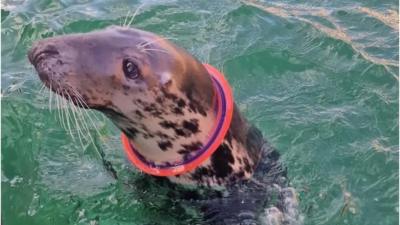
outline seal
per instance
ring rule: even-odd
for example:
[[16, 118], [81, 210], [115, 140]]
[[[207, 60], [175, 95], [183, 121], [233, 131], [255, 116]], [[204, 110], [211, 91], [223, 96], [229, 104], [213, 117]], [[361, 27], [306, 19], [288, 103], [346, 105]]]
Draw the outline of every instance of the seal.
[[[215, 102], [215, 92], [213, 82], [210, 75], [203, 64], [186, 52], [169, 41], [151, 33], [131, 28], [112, 27], [105, 30], [84, 34], [69, 35], [42, 40], [35, 43], [29, 53], [29, 59], [36, 69], [41, 80], [56, 93], [66, 97], [78, 106], [99, 110], [110, 118], [134, 144], [137, 150], [144, 159], [158, 165], [171, 164], [188, 158], [205, 144], [217, 120], [214, 108]], [[239, 179], [249, 179], [258, 163], [264, 142], [260, 133], [251, 127], [235, 106], [230, 127], [222, 143], [211, 157], [195, 169], [186, 173], [168, 177], [172, 181], [186, 184], [211, 186], [226, 185]]]
[[[94, 109], [104, 113], [121, 130], [129, 145], [133, 147], [142, 160], [156, 166], [169, 166], [192, 158], [209, 140], [219, 119], [216, 107], [220, 102], [216, 96], [216, 87], [209, 69], [182, 48], [155, 34], [137, 29], [113, 26], [103, 30], [82, 34], [73, 34], [49, 38], [35, 42], [27, 55], [36, 69], [41, 80], [48, 88], [80, 107]], [[232, 114], [228, 129], [213, 153], [198, 165], [190, 170], [174, 174], [166, 177], [173, 183], [184, 184], [194, 187], [228, 187], [246, 180], [250, 180], [260, 162], [260, 168], [270, 176], [259, 175], [259, 179], [264, 180], [268, 179], [269, 184], [278, 184], [283, 187], [284, 171], [278, 162], [279, 155], [264, 139], [260, 131], [251, 125], [241, 114], [235, 104], [232, 104]]]

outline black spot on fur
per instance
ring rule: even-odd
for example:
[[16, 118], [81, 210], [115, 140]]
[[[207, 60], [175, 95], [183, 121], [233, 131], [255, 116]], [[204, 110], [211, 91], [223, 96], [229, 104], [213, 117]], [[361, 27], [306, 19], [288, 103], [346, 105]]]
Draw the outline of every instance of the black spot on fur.
[[175, 139], [166, 134], [161, 132], [162, 131], [158, 131], [154, 134], [157, 136], [163, 139], [172, 140], [173, 140]]
[[189, 106], [192, 112], [196, 113], [200, 113], [201, 115], [205, 117], [206, 115], [207, 117], [207, 114], [203, 107], [198, 103], [192, 102], [188, 104], [190, 105]]
[[199, 112], [202, 116], [206, 117], [207, 116], [207, 112], [202, 108], [199, 108]]
[[243, 160], [245, 167], [244, 168], [246, 172], [251, 173], [252, 170], [249, 162], [247, 158], [243, 158]]
[[212, 177], [213, 172], [208, 169], [209, 168], [202, 167], [199, 168], [198, 167], [192, 175], [192, 178], [195, 180], [199, 181], [199, 182], [203, 180], [204, 177]]
[[179, 136], [188, 137], [192, 134], [185, 132], [186, 131], [182, 128], [176, 123], [169, 121], [163, 121], [159, 123], [159, 125], [166, 129], [172, 129], [174, 130], [176, 135]]
[[173, 146], [171, 142], [169, 141], [162, 141], [158, 142], [158, 145], [162, 151], [166, 151]]
[[185, 154], [185, 155], [198, 150], [203, 146], [201, 142], [197, 141], [186, 145], [187, 144], [182, 144], [182, 149], [177, 152], [180, 154]]
[[211, 164], [217, 178], [224, 178], [230, 175], [233, 171], [232, 167], [229, 165], [234, 163], [234, 158], [232, 154], [231, 149], [225, 144], [221, 144], [218, 148], [216, 152], [211, 156]]
[[177, 124], [171, 121], [163, 121], [159, 123], [160, 126], [166, 129], [175, 129], [177, 128]]
[[165, 90], [163, 90], [164, 94], [166, 98], [171, 100], [175, 101], [179, 98], [174, 94], [172, 94]]
[[184, 115], [184, 114], [181, 108], [177, 107], [174, 107], [172, 110], [173, 113], [177, 115]]
[[186, 93], [186, 95], [189, 100], [189, 106], [190, 110], [196, 113], [199, 113], [205, 117], [207, 115], [206, 111], [200, 101], [194, 97], [194, 93], [192, 89], [188, 89]]
[[160, 118], [161, 115], [165, 113], [161, 108], [157, 108], [157, 106], [153, 103], [150, 104], [144, 107], [144, 109], [147, 113], [148, 111], [152, 116]]
[[143, 124], [141, 124], [141, 128], [143, 131], [143, 137], [146, 139], [150, 138], [154, 138], [154, 134]]
[[176, 135], [181, 136], [187, 137], [188, 135], [182, 130], [184, 129], [174, 129], [174, 130], [176, 134]]
[[165, 100], [161, 97], [157, 97], [156, 100], [157, 103], [162, 104], [164, 101]]
[[131, 88], [127, 85], [124, 85], [122, 86], [125, 91], [127, 91]]
[[189, 107], [191, 111], [197, 113], [197, 109], [193, 103], [189, 103]]
[[182, 107], [182, 108], [186, 106], [186, 104], [184, 100], [183, 99], [179, 99], [177, 102], [178, 107]]
[[145, 118], [145, 117], [140, 110], [135, 110], [135, 114], [137, 115], [139, 119], [141, 119]]
[[127, 128], [122, 131], [131, 139], [135, 138], [139, 132], [136, 128], [130, 127], [131, 128]]
[[239, 178], [243, 178], [245, 175], [244, 171], [241, 171], [237, 173], [237, 175]]
[[182, 124], [183, 127], [193, 133], [195, 133], [199, 132], [199, 128], [198, 121], [197, 119], [192, 119], [189, 121], [184, 120]]

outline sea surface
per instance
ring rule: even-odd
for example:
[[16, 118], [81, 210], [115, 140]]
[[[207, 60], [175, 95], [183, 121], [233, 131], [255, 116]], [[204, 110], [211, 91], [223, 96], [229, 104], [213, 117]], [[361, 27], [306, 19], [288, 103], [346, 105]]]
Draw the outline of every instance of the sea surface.
[[[202, 61], [212, 64], [224, 72], [233, 89], [236, 101], [240, 109], [282, 155], [281, 160], [287, 169], [291, 184], [298, 192], [299, 208], [305, 225], [394, 225], [399, 223], [399, 124], [398, 119], [399, 97], [399, 50], [398, 1], [348, 0], [329, 1], [325, 0], [242, 1], [228, 0], [191, 1], [157, 0], [146, 1], [66, 0], [2, 0], [1, 5], [1, 163], [2, 225], [137, 224], [183, 225], [201, 223], [196, 216], [184, 215], [177, 209], [179, 202], [166, 196], [166, 190], [149, 181], [126, 161], [119, 138], [119, 131], [103, 115], [92, 111], [78, 112], [63, 102], [57, 104], [54, 96], [42, 86], [26, 55], [32, 41], [51, 36], [97, 30], [112, 25], [126, 25], [157, 33], [185, 48]], [[118, 176], [117, 180], [105, 169], [102, 158], [111, 164]], [[60, 117], [64, 117], [70, 112], [69, 126], [61, 122]]]

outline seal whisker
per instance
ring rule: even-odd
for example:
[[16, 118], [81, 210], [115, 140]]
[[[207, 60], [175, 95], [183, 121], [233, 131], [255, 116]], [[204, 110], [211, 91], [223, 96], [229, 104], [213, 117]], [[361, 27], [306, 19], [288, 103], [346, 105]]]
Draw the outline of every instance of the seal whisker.
[[[67, 128], [69, 127], [67, 123], [68, 121], [67, 112], [66, 114], [67, 108], [69, 106], [67, 106], [63, 93], [60, 98], [60, 106], [62, 106], [61, 112], [62, 118], [65, 128], [68, 132], [72, 132], [70, 131], [72, 130]], [[72, 137], [72, 134], [71, 135]]]
[[80, 132], [85, 139], [84, 133], [82, 127], [82, 123], [81, 123], [79, 111], [76, 106], [72, 101], [69, 101], [75, 122], [76, 124], [77, 122], [77, 128], [79, 132], [80, 130]]
[[160, 49], [156, 49], [146, 48], [145, 51], [156, 51], [165, 53], [169, 54], [169, 52], [165, 50]]
[[[76, 103], [78, 106], [77, 106], [74, 104], [73, 103], [73, 108], [76, 113], [77, 118], [82, 126], [81, 129], [83, 128], [83, 132], [84, 130], [86, 134], [87, 133], [90, 137], [90, 130], [88, 126], [87, 127], [87, 122], [84, 117], [83, 108], [81, 107], [77, 107], [80, 106], [80, 104], [77, 96], [74, 94], [76, 98]], [[74, 89], [71, 89], [72, 92], [75, 93]]]
[[144, 50], [142, 51], [146, 53], [152, 51], [160, 52], [168, 54], [171, 54], [167, 51], [166, 51], [159, 49], [147, 49], [149, 48], [145, 49], [147, 48], [141, 50]]
[[[82, 145], [82, 147], [84, 147], [82, 143], [82, 141], [80, 135], [80, 130], [79, 123], [77, 123], [74, 112], [72, 106], [73, 104], [69, 101], [70, 97], [68, 93], [66, 93], [66, 97], [67, 95], [68, 97], [65, 102], [68, 107], [66, 112], [68, 113], [68, 116], [71, 121], [71, 129], [74, 126], [75, 129], [73, 130], [78, 134], [78, 138]], [[72, 135], [72, 129], [71, 130], [71, 134], [73, 138], [76, 136]], [[76, 141], [75, 138], [74, 141]]]
[[84, 108], [82, 104], [83, 99], [81, 97], [77, 91], [73, 88], [70, 88], [70, 90], [74, 95], [76, 100], [76, 104], [81, 107], [77, 107], [74, 103], [73, 106], [73, 107], [75, 111], [76, 112], [78, 117], [80, 117], [81, 121], [84, 126], [84, 128], [88, 128], [85, 130], [89, 131], [86, 120], [84, 118], [84, 111], [86, 115], [87, 114], [86, 110], [82, 109]]
[[64, 130], [65, 128], [65, 124], [62, 122], [64, 122], [62, 118], [61, 112], [60, 99], [59, 100], [60, 96], [59, 95], [55, 95], [56, 100], [57, 112], [59, 121], [61, 124], [61, 126]]
[[[97, 126], [94, 122], [91, 116], [92, 115], [96, 120], [100, 121], [100, 120], [96, 115], [94, 112], [90, 111], [88, 113], [88, 110], [83, 110], [85, 113], [91, 124], [95, 130], [96, 132], [99, 136], [100, 137], [102, 136]], [[87, 107], [88, 107], [87, 103], [83, 100], [83, 98], [78, 91], [77, 91], [73, 89], [72, 90], [77, 98], [78, 102], [78, 103], [82, 108]], [[112, 148], [105, 143], [107, 142], [102, 142], [109, 148]], [[88, 114], [91, 113], [90, 115]]]
[[[69, 133], [75, 143], [75, 137], [72, 133], [72, 131], [70, 121], [70, 116], [69, 111], [67, 106], [65, 109], [66, 120]], [[68, 102], [65, 97], [64, 94], [65, 93], [62, 93], [63, 101], [64, 105], [68, 106]]]
[[123, 22], [123, 24], [121, 20], [120, 26], [121, 26], [125, 27], [126, 23], [130, 13], [131, 13], [131, 10], [128, 10]]
[[39, 88], [38, 94], [42, 94], [45, 89], [45, 86], [42, 82], [41, 86], [40, 90]]
[[[93, 120], [92, 121], [92, 117], [88, 114], [91, 113], [91, 114], [97, 121], [101, 121], [93, 111], [89, 111], [85, 110], [84, 111], [87, 115], [92, 124], [98, 132], [98, 129]], [[82, 108], [87, 107], [85, 108], [90, 108], [84, 100], [81, 94], [77, 91], [74, 92], [79, 101], [83, 104], [80, 105], [85, 107]], [[100, 132], [97, 133], [100, 135]]]
[[[82, 139], [82, 136], [84, 139], [84, 136], [78, 121], [76, 115], [75, 116], [74, 104], [69, 101], [68, 102], [71, 107], [71, 110], [73, 118], [75, 123], [77, 134], [78, 134], [78, 138], [81, 144], [83, 150], [84, 149], [85, 149]], [[67, 92], [67, 94], [70, 100], [70, 96]]]
[[[105, 159], [105, 155], [103, 151], [97, 147], [97, 146], [91, 134], [90, 134], [88, 125], [85, 119], [83, 123], [87, 130], [88, 135], [91, 141], [96, 152], [100, 157], [106, 170], [108, 170], [115, 179], [117, 179], [118, 178], [116, 170], [113, 168], [111, 162]], [[82, 96], [73, 88], [71, 88], [71, 90], [77, 98], [77, 103], [79, 107], [80, 105], [80, 109], [84, 111], [92, 124], [96, 132], [99, 136], [100, 137], [102, 136], [99, 131], [97, 127], [91, 118], [91, 117], [87, 111], [83, 109], [85, 104], [87, 107], [87, 105]], [[112, 149], [109, 145], [100, 138], [100, 139], [103, 143], [108, 149]], [[95, 118], [97, 118], [95, 114], [92, 111], [92, 116], [93, 114]], [[81, 117], [84, 117], [83, 113]]]
[[63, 101], [62, 102], [62, 97], [60, 97], [60, 109], [58, 110], [60, 110], [62, 125], [63, 123], [63, 127], [67, 132], [68, 130], [66, 124], [65, 118], [66, 120], [66, 118], [64, 114], [65, 114], [65, 111], [62, 103]]
[[124, 27], [128, 27], [133, 23], [134, 19], [139, 11], [144, 5], [144, 3], [140, 5], [135, 11], [132, 17], [128, 23], [129, 24], [124, 25]]
[[52, 90], [51, 92], [52, 87], [52, 83], [50, 81], [50, 85], [49, 98], [49, 109], [51, 113], [51, 109], [52, 97]]
[[[82, 125], [83, 124], [87, 132], [88, 136], [94, 147], [94, 148], [100, 157], [101, 158], [104, 160], [103, 155], [105, 154], [101, 152], [97, 147], [95, 143], [94, 139], [90, 133], [90, 130], [86, 121], [87, 120], [83, 120], [83, 121]], [[83, 101], [78, 100], [78, 106], [79, 104], [82, 108], [83, 107], [82, 102]], [[94, 126], [95, 129], [98, 134], [100, 132], [98, 131], [96, 126]], [[89, 117], [90, 117], [87, 113], [86, 115]], [[81, 114], [82, 117], [85, 115]], [[85, 109], [84, 111], [86, 112]]]
[[43, 83], [42, 86], [39, 90], [37, 94], [39, 95], [41, 101], [45, 101], [45, 100], [47, 96], [46, 90], [47, 91], [48, 91], [45, 87], [45, 86]]
[[135, 46], [140, 49], [140, 48], [144, 48], [149, 45], [155, 43], [162, 41], [169, 40], [177, 40], [176, 38], [172, 38], [158, 37], [158, 38], [152, 41], [149, 41], [141, 43]]

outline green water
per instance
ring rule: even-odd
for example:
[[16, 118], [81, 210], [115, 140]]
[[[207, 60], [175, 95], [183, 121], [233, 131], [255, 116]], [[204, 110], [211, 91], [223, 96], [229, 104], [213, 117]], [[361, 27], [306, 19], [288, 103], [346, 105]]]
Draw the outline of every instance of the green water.
[[[269, 1], [251, 4], [237, 1], [168, 1], [148, 0], [134, 19], [133, 26], [171, 38], [201, 60], [212, 64], [223, 70], [232, 85], [237, 103], [249, 120], [260, 128], [269, 141], [282, 153], [282, 162], [288, 167], [288, 176], [299, 193], [300, 208], [305, 224], [328, 224], [391, 225], [399, 223], [398, 188], [398, 140], [399, 136], [398, 111], [398, 9], [397, 1], [292, 1]], [[165, 195], [165, 190], [135, 172], [125, 160], [117, 129], [99, 113], [94, 121], [97, 131], [91, 123], [88, 133], [94, 138], [93, 142], [79, 141], [76, 126], [70, 129], [73, 137], [60, 124], [57, 118], [59, 111], [53, 103], [49, 111], [49, 92], [40, 90], [41, 84], [25, 55], [33, 40], [66, 33], [85, 32], [124, 22], [128, 11], [132, 14], [142, 1], [39, 0], [8, 0], [1, 3], [2, 129], [1, 137], [2, 225], [86, 224], [194, 224], [197, 218], [180, 214], [179, 203]], [[95, 149], [102, 151], [117, 171], [118, 179], [114, 179], [105, 169]]]

